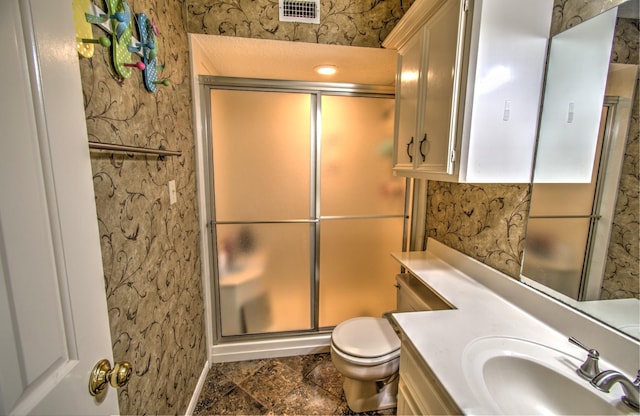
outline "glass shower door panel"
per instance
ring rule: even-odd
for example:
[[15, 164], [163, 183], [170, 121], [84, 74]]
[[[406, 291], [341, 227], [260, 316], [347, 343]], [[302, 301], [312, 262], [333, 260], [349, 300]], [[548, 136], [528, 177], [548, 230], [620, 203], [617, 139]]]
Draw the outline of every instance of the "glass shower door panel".
[[525, 243], [525, 254], [523, 262], [522, 274], [528, 278], [544, 285], [574, 299], [578, 298], [584, 258], [588, 235], [590, 218], [530, 218], [527, 227], [527, 237]]
[[316, 224], [286, 221], [297, 220], [309, 220], [311, 212], [311, 95], [302, 93], [225, 90], [211, 90], [211, 121], [215, 210], [215, 226], [220, 314], [220, 333], [224, 336], [311, 329], [311, 233]]
[[[395, 308], [395, 276], [400, 269], [388, 253], [401, 250], [404, 207], [405, 179], [392, 176], [394, 99], [335, 96], [323, 96], [321, 102], [322, 116], [320, 198], [321, 223], [320, 228], [319, 327], [330, 327], [355, 316], [378, 316]], [[380, 218], [384, 216], [397, 216], [397, 218]]]
[[387, 98], [373, 98], [334, 96], [323, 96], [321, 101], [322, 109], [321, 164], [321, 216], [369, 215], [402, 215], [404, 211], [404, 197], [405, 179], [392, 175], [393, 154], [394, 100]]
[[216, 226], [218, 257], [221, 328], [222, 336], [295, 330], [306, 330], [311, 328], [310, 305], [311, 300], [310, 271], [310, 256], [311, 224], [224, 224]]
[[324, 327], [334, 326], [347, 319], [360, 316], [369, 316], [380, 317], [385, 312], [395, 309], [396, 300], [395, 277], [399, 270], [398, 264], [390, 256], [391, 252], [400, 250], [400, 243], [402, 236], [403, 218], [386, 218], [384, 219], [361, 219], [329, 220], [322, 222], [320, 254], [319, 326]]
[[251, 221], [308, 219], [310, 214], [311, 112], [311, 98], [310, 94], [229, 90], [211, 90], [212, 121], [211, 119], [216, 221]]

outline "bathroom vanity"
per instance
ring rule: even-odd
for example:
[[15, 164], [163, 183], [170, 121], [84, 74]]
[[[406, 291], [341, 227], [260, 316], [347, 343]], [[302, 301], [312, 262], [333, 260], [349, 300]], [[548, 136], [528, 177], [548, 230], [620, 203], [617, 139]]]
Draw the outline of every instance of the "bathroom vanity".
[[620, 401], [623, 393], [619, 383], [613, 386], [610, 393], [602, 393], [576, 374], [576, 370], [585, 360], [587, 353], [567, 340], [573, 336], [589, 347], [600, 351], [600, 370], [616, 369], [632, 381], [640, 367], [640, 343], [552, 299], [485, 265], [430, 238], [426, 251], [394, 253], [393, 257], [454, 309], [392, 314], [402, 333], [398, 414], [588, 414], [638, 414]]

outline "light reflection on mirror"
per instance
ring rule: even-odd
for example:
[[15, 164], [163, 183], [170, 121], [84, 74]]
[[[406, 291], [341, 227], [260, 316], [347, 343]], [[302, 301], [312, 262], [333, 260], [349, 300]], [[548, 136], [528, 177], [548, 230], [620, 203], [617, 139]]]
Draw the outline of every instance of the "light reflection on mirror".
[[[521, 280], [640, 340], [640, 309], [638, 199], [638, 47], [638, 0], [633, 0], [581, 23], [553, 37], [551, 42], [532, 188], [531, 203]], [[626, 15], [628, 3], [636, 7], [631, 16]]]

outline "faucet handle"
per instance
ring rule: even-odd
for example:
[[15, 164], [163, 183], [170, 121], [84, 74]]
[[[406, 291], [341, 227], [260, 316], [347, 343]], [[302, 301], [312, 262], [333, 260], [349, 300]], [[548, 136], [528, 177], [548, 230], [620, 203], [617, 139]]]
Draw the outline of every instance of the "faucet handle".
[[[576, 371], [580, 376], [586, 379], [590, 380], [598, 374], [600, 373], [598, 362], [599, 358], [599, 352], [595, 349], [591, 349], [586, 346], [575, 338], [570, 336], [569, 341], [570, 342], [586, 351], [587, 351], [588, 355], [586, 359], [580, 367]], [[639, 373], [639, 380], [640, 378], [640, 371]]]

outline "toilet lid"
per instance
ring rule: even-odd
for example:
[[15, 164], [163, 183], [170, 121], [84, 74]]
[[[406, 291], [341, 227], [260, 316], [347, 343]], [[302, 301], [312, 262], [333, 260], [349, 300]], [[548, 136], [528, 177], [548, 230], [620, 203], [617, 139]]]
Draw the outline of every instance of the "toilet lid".
[[381, 357], [399, 349], [400, 347], [400, 340], [389, 323], [386, 319], [369, 317], [361, 317], [347, 320], [336, 326], [332, 333], [332, 340], [334, 345], [339, 349], [345, 353], [356, 357], [369, 358]]

